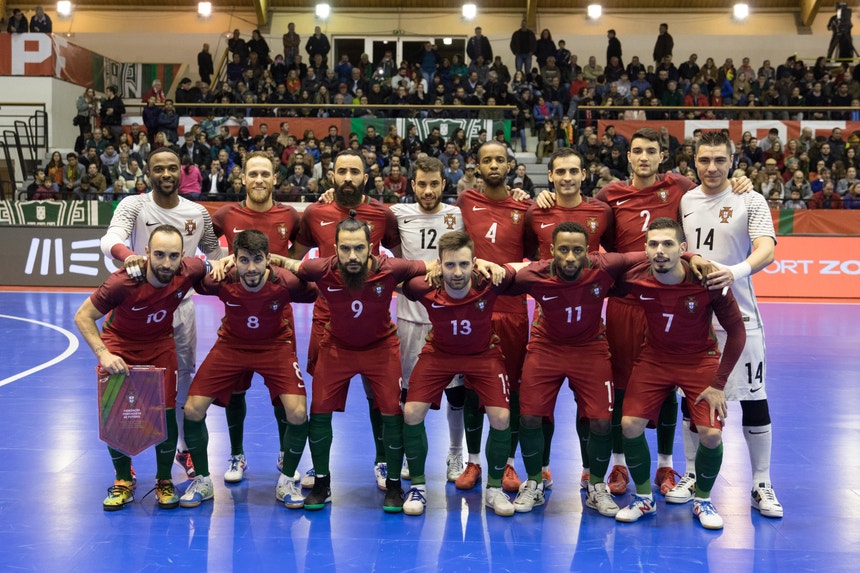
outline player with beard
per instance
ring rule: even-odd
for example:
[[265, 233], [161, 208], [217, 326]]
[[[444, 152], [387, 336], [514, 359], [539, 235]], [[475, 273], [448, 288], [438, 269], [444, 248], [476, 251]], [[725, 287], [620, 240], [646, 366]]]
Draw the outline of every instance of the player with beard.
[[[175, 409], [177, 389], [176, 381], [177, 349], [173, 339], [173, 320], [167, 319], [182, 303], [195, 282], [203, 278], [209, 265], [196, 258], [184, 258], [183, 237], [178, 229], [169, 225], [159, 225], [154, 227], [143, 252], [148, 257], [142, 261], [141, 282], [130, 274], [130, 268], [123, 268], [113, 273], [78, 309], [75, 316], [75, 323], [84, 339], [98, 358], [99, 366], [110, 375], [129, 373], [129, 365], [151, 365], [165, 369], [164, 380], [167, 438], [155, 447], [157, 467], [155, 492], [158, 504], [162, 509], [174, 509], [180, 504], [171, 477], [177, 434]], [[133, 478], [130, 457], [108, 447], [115, 470], [115, 481], [102, 505], [105, 511], [114, 511], [133, 501]], [[96, 321], [109, 314], [100, 336]], [[156, 157], [156, 168], [161, 164]]]
[[[275, 202], [272, 197], [275, 180], [274, 168], [268, 153], [258, 151], [248, 155], [243, 172], [243, 183], [247, 191], [246, 200], [226, 205], [213, 214], [212, 219], [216, 235], [225, 237], [231, 253], [235, 237], [245, 229], [254, 229], [263, 232], [269, 239], [269, 253], [276, 258], [289, 256], [290, 243], [295, 239], [299, 224], [299, 214], [292, 206]], [[247, 409], [244, 390], [238, 385], [225, 409], [230, 440], [231, 452], [224, 480], [229, 483], [237, 483], [243, 479], [247, 466], [243, 445], [244, 422]], [[281, 402], [275, 400], [274, 407], [279, 439], [283, 436], [287, 428], [287, 416]], [[283, 305], [284, 320], [289, 324], [294, 324], [291, 304]], [[253, 371], [245, 373], [244, 388], [250, 388]], [[283, 447], [278, 458], [278, 469], [283, 467]], [[295, 336], [291, 329], [291, 342], [295, 349]]]
[[[396, 218], [401, 239], [403, 257], [412, 260], [428, 260], [436, 257], [439, 238], [447, 232], [464, 230], [463, 218], [459, 207], [442, 203], [441, 199], [445, 184], [443, 163], [436, 158], [424, 157], [413, 162], [413, 178], [411, 185], [417, 203], [399, 203], [391, 206], [391, 210]], [[421, 304], [399, 295], [396, 301], [398, 334], [400, 342], [403, 393], [407, 396], [411, 374], [431, 328], [431, 324], [427, 312]], [[444, 391], [448, 401], [447, 418], [449, 433], [449, 449], [446, 461], [446, 474], [448, 481], [453, 482], [460, 476], [463, 470], [462, 444], [464, 431], [463, 424], [463, 407], [465, 400], [465, 389], [462, 376], [457, 374]], [[405, 462], [400, 474], [403, 479], [410, 479], [409, 467]]]
[[[203, 206], [180, 196], [178, 192], [181, 168], [178, 153], [166, 147], [152, 151], [147, 158], [146, 170], [153, 192], [128, 197], [117, 205], [107, 231], [101, 239], [101, 249], [104, 255], [122, 261], [130, 277], [144, 281], [144, 249], [154, 228], [160, 225], [171, 225], [182, 231], [185, 249], [192, 255], [200, 248], [209, 260], [221, 259], [223, 253], [214, 230], [209, 213]], [[194, 468], [184, 440], [183, 409], [196, 365], [196, 319], [193, 302], [189, 294], [174, 314], [173, 334], [177, 349], [178, 367], [177, 378], [176, 415], [179, 432], [177, 443], [176, 463], [183, 469], [190, 480], [195, 476]]]
[[[270, 267], [269, 241], [265, 234], [254, 229], [237, 233], [232, 246], [236, 268], [221, 281], [206, 278], [194, 287], [201, 294], [216, 296], [225, 304], [225, 312], [216, 342], [203, 362], [191, 386], [186, 406], [185, 427], [187, 439], [197, 475], [180, 500], [182, 507], [195, 507], [215, 496], [208, 465], [208, 433], [205, 421], [207, 411], [212, 402], [224, 407], [232, 402], [237, 391], [246, 392], [247, 382], [255, 372], [263, 377], [273, 405], [280, 405], [287, 418], [287, 427], [282, 438], [286, 453], [275, 496], [289, 508], [302, 508], [304, 501], [299, 488], [292, 479], [305, 445], [307, 436], [306, 393], [296, 355], [293, 331], [292, 313], [285, 312], [292, 302], [313, 302], [317, 297], [317, 289], [282, 269]], [[269, 159], [257, 157], [246, 162], [246, 174], [253, 174], [264, 168]]]
[[[658, 218], [648, 226], [645, 248], [649, 261], [633, 268], [618, 282], [619, 294], [628, 293], [640, 301], [647, 323], [648, 335], [632, 371], [623, 408], [622, 422], [624, 450], [636, 491], [630, 504], [616, 513], [616, 521], [632, 522], [656, 511], [649, 480], [651, 456], [644, 432], [646, 424], [655, 422], [667, 393], [673, 394], [678, 386], [689, 401], [691, 420], [698, 430], [700, 441], [695, 463], [697, 477], [693, 512], [705, 529], [722, 529], [723, 522], [710, 500], [710, 492], [719, 473], [723, 454], [721, 432], [727, 413], [727, 408], [724, 390], [729, 376], [742, 353], [746, 338], [744, 319], [730, 290], [707, 290], [680, 257], [686, 249], [681, 226], [675, 219]], [[721, 359], [712, 327], [714, 315], [726, 332], [726, 341]]]
[[[380, 245], [385, 246], [397, 257], [400, 253], [400, 240], [396, 220], [390, 210], [364, 193], [367, 177], [366, 163], [361, 153], [347, 149], [338, 154], [333, 164], [334, 202], [309, 204], [303, 213], [296, 238], [290, 250], [291, 258], [302, 259], [312, 247], [318, 247], [321, 259], [335, 256], [336, 230], [337, 223], [348, 217], [354, 209], [357, 219], [366, 223], [370, 227], [372, 254], [378, 256]], [[382, 420], [379, 408], [374, 404], [369, 387], [365, 383], [375, 447], [374, 474], [378, 487], [384, 490], [388, 473], [385, 451], [382, 444]], [[325, 324], [331, 319], [326, 300], [323, 296], [315, 303], [308, 351], [307, 372], [313, 376], [319, 350], [319, 344], [325, 332]], [[309, 472], [302, 481], [302, 487], [313, 487], [313, 473]]]
[[[459, 196], [458, 205], [461, 209], [467, 231], [475, 242], [475, 256], [499, 264], [520, 260], [536, 253], [536, 242], [525, 223], [525, 215], [532, 201], [518, 201], [511, 197], [506, 185], [506, 176], [509, 168], [506, 145], [496, 141], [487, 141], [478, 150], [478, 167], [484, 182], [483, 190], [467, 190]], [[493, 328], [499, 338], [510, 383], [510, 415], [511, 445], [502, 483], [504, 491], [517, 492], [521, 483], [513, 466], [518, 441], [519, 417], [519, 382], [528, 336], [528, 319], [525, 295], [499, 297], [493, 312]], [[468, 461], [464, 472], [456, 481], [457, 489], [472, 489], [481, 479], [480, 450], [483, 427], [483, 416], [478, 406], [478, 395], [468, 390], [464, 412]]]
[[[610, 237], [614, 231], [614, 219], [611, 208], [603, 202], [581, 194], [581, 187], [585, 176], [584, 159], [579, 152], [571, 148], [564, 147], [555, 151], [551, 156], [548, 163], [548, 179], [553, 185], [555, 192], [555, 204], [547, 210], [532, 206], [526, 214], [526, 224], [533, 234], [537, 236], [539, 244], [539, 259], [543, 260], [553, 258], [552, 245], [557, 225], [568, 220], [581, 224], [588, 232], [588, 252], [597, 252], [604, 237]], [[588, 441], [591, 430], [588, 418], [577, 415], [577, 433], [579, 438], [581, 458], [583, 467], [580, 482], [582, 488], [587, 490], [590, 477], [590, 466], [588, 452]], [[543, 423], [543, 433], [545, 441], [543, 452], [543, 471], [549, 472], [551, 442], [554, 430], [554, 424], [550, 418]], [[604, 475], [600, 475], [598, 483], [602, 483]], [[542, 485], [551, 485], [551, 480]]]

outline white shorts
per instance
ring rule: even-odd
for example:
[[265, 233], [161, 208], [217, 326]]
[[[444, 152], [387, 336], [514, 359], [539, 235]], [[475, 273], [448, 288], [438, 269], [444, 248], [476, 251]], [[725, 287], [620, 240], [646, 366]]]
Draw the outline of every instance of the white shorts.
[[[400, 341], [402, 380], [402, 389], [408, 389], [411, 374], [417, 362], [419, 354], [426, 342], [426, 338], [433, 327], [429, 324], [417, 323], [403, 319], [398, 319], [397, 324], [397, 330]], [[447, 389], [464, 385], [464, 379], [462, 375], [456, 375], [447, 387]]]
[[[744, 401], [763, 400], [767, 398], [766, 389], [766, 355], [763, 329], [746, 330], [746, 342], [742, 354], [729, 377], [725, 390], [726, 401]], [[726, 340], [726, 332], [721, 330], [715, 330], [721, 353], [724, 348]]]
[[196, 366], [196, 353], [197, 339], [195, 307], [191, 297], [186, 297], [175, 310], [173, 322], [174, 340], [176, 347], [178, 367], [177, 376], [177, 406], [181, 408], [185, 403]]

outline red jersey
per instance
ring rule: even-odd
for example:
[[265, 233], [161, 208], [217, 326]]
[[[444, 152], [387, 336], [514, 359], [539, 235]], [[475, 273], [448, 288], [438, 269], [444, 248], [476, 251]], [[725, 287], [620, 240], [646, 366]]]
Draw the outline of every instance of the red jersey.
[[538, 304], [532, 324], [532, 336], [545, 338], [555, 343], [573, 345], [585, 344], [604, 334], [604, 327], [601, 317], [603, 302], [616, 278], [638, 261], [645, 259], [644, 253], [623, 255], [612, 253], [593, 253], [588, 255], [588, 261], [576, 281], [568, 281], [556, 274], [552, 260], [540, 260], [518, 271], [511, 292], [525, 292], [531, 294]]
[[340, 275], [337, 257], [310, 259], [303, 261], [296, 274], [302, 280], [316, 282], [322, 296], [331, 310], [331, 317], [324, 329], [341, 345], [348, 348], [359, 349], [376, 343], [394, 334], [397, 330], [390, 317], [390, 306], [392, 294], [399, 283], [427, 273], [425, 262], [391, 258], [382, 255], [371, 258], [371, 266], [361, 291], [348, 290]]
[[317, 203], [309, 204], [302, 215], [295, 242], [308, 247], [319, 247], [319, 257], [324, 258], [336, 255], [335, 244], [337, 224], [342, 220], [348, 218], [350, 210], [356, 210], [356, 217], [370, 226], [370, 241], [373, 247], [372, 254], [378, 256], [380, 247], [393, 248], [400, 245], [400, 240], [397, 222], [392, 212], [381, 203], [369, 197], [365, 202], [354, 208], [343, 208], [335, 203], [325, 204]]
[[226, 205], [213, 214], [212, 218], [215, 234], [219, 236], [223, 235], [227, 241], [229, 252], [233, 253], [233, 240], [238, 233], [244, 230], [255, 229], [264, 233], [269, 239], [269, 249], [270, 253], [288, 257], [290, 243], [295, 240], [299, 225], [299, 213], [291, 206], [279, 203], [275, 203], [272, 208], [264, 212], [254, 211], [246, 207], [246, 201], [241, 202]]
[[442, 288], [435, 288], [420, 277], [413, 279], [404, 285], [403, 294], [408, 298], [419, 302], [427, 309], [432, 328], [427, 340], [439, 352], [457, 355], [469, 355], [482, 353], [499, 343], [499, 339], [493, 331], [492, 320], [493, 307], [501, 292], [505, 291], [512, 284], [515, 274], [512, 268], [505, 266], [506, 275], [500, 285], [493, 285], [491, 281], [474, 272], [472, 278], [472, 287], [464, 298], [458, 299], [453, 298]]
[[[534, 203], [530, 201], [516, 201], [509, 197], [503, 200], [494, 200], [475, 190], [467, 190], [459, 196], [457, 203], [461, 210], [466, 229], [475, 244], [475, 256], [498, 264], [520, 261], [535, 254], [537, 250], [537, 241], [528, 228], [525, 221], [526, 212]], [[496, 312], [526, 313], [525, 296], [502, 297], [497, 303], [495, 308]]]
[[[724, 389], [728, 377], [741, 354], [745, 343], [746, 335], [743, 319], [734, 297], [730, 290], [724, 297], [719, 290], [711, 291], [701, 286], [685, 263], [686, 276], [684, 281], [676, 285], [666, 285], [659, 282], [652, 274], [648, 261], [635, 265], [619, 282], [620, 289], [636, 298], [643, 309], [648, 327], [645, 345], [661, 354], [672, 355], [685, 355], [707, 353], [719, 354], [716, 338], [712, 328], [712, 318], [714, 314], [727, 333], [727, 341], [716, 379], [711, 385], [719, 389]], [[667, 366], [671, 368], [671, 358], [667, 358]]]
[[602, 188], [596, 197], [610, 206], [614, 215], [614, 235], [607, 236], [603, 243], [607, 250], [624, 253], [644, 250], [645, 238], [647, 228], [653, 220], [662, 217], [667, 217], [677, 221], [681, 197], [689, 190], [696, 187], [695, 183], [683, 176], [671, 172], [659, 175], [654, 185], [641, 190], [624, 182], [612, 183]]
[[552, 236], [556, 225], [566, 221], [576, 222], [584, 226], [588, 232], [588, 252], [598, 252], [603, 236], [610, 237], [614, 236], [614, 219], [612, 210], [607, 204], [590, 197], [582, 196], [582, 202], [578, 206], [571, 208], [556, 205], [549, 209], [540, 209], [535, 205], [526, 212], [526, 223], [531, 232], [536, 236], [539, 243], [539, 259], [552, 259], [550, 248], [552, 242]]
[[148, 342], [171, 336], [173, 331], [173, 313], [194, 284], [207, 274], [206, 263], [196, 258], [184, 258], [177, 273], [166, 286], [159, 288], [153, 287], [147, 280], [141, 283], [129, 277], [125, 269], [116, 271], [90, 296], [90, 300], [99, 312], [107, 315], [102, 328], [104, 334], [115, 338], [119, 341], [140, 342]]
[[216, 296], [225, 304], [225, 314], [218, 332], [219, 339], [234, 348], [251, 350], [259, 347], [263, 344], [277, 342], [292, 342], [293, 337], [292, 314], [285, 315], [284, 309], [289, 307], [290, 302], [315, 302], [318, 292], [316, 288], [299, 279], [291, 273], [279, 268], [269, 268], [270, 274], [261, 289], [255, 292], [247, 290], [242, 284], [235, 270], [220, 283], [207, 276], [194, 287], [200, 294]]

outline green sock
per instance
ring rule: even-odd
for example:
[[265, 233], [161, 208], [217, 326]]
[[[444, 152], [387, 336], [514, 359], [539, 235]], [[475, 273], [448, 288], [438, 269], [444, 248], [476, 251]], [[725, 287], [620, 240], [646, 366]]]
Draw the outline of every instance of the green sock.
[[519, 414], [520, 410], [519, 405], [519, 392], [511, 392], [509, 401], [510, 413], [510, 421], [509, 425], [511, 432], [511, 440], [509, 444], [509, 457], [513, 459], [516, 455], [517, 448], [519, 441], [519, 433], [520, 425]]
[[534, 480], [540, 483], [542, 479], [542, 464], [545, 439], [543, 427], [540, 424], [534, 427], [521, 426], [519, 436], [521, 447], [521, 452], [525, 467], [528, 475], [528, 479]]
[[634, 482], [638, 494], [651, 494], [650, 475], [650, 467], [651, 463], [649, 446], [643, 434], [635, 438], [630, 439], [625, 437], [623, 438], [624, 452], [631, 477]]
[[578, 438], [582, 463], [582, 468], [591, 468], [590, 461], [590, 439], [591, 433], [589, 419], [578, 417], [576, 423], [576, 431]]
[[488, 436], [486, 446], [486, 453], [488, 468], [488, 479], [487, 483], [488, 487], [501, 487], [501, 482], [508, 457], [508, 453], [510, 446], [510, 427], [503, 430], [498, 430], [491, 427]]
[[297, 425], [287, 423], [282, 439], [282, 443], [284, 448], [284, 461], [282, 471], [284, 475], [292, 477], [293, 476], [300, 461], [308, 438], [309, 424], [307, 420], [302, 423]]
[[414, 425], [403, 424], [403, 437], [404, 447], [411, 477], [411, 481], [412, 485], [426, 484], [425, 471], [426, 458], [428, 453], [428, 444], [425, 424], [423, 421]]
[[330, 452], [332, 444], [332, 414], [312, 414], [310, 416], [308, 430], [308, 440], [314, 468], [316, 474], [322, 476], [328, 475], [330, 470], [329, 466]]
[[369, 415], [371, 426], [375, 447], [375, 459], [374, 463], [386, 462], [386, 454], [383, 442], [383, 420], [381, 412], [375, 408], [373, 400], [368, 398]]
[[286, 433], [288, 424], [285, 408], [282, 403], [280, 403], [274, 407], [274, 415], [277, 422], [279, 446], [281, 452], [285, 451], [284, 437]]
[[616, 389], [614, 392], [614, 400], [611, 424], [612, 444], [612, 453], [624, 453], [623, 440], [623, 434], [621, 426], [622, 412], [625, 391]]
[[589, 482], [594, 484], [603, 482], [608, 469], [611, 456], [611, 451], [612, 439], [610, 433], [598, 433], [590, 430], [588, 441], [588, 455], [590, 474]]
[[549, 466], [550, 462], [551, 446], [555, 428], [555, 424], [553, 420], [548, 418], [543, 421], [542, 425], [544, 446], [542, 458], [542, 466]]
[[131, 458], [113, 448], [107, 447], [115, 470], [115, 480], [132, 481], [131, 466]]
[[392, 479], [399, 479], [399, 471], [403, 462], [403, 414], [395, 415], [381, 415], [383, 429], [382, 434], [385, 453], [385, 461], [388, 466], [390, 475]]
[[178, 435], [178, 429], [174, 407], [166, 409], [166, 419], [167, 437], [165, 441], [155, 446], [157, 466], [156, 479], [164, 479], [168, 480], [172, 479], [171, 471], [174, 460]]
[[677, 394], [673, 390], [663, 403], [660, 410], [657, 423], [657, 440], [658, 454], [662, 454], [670, 456], [673, 454], [673, 447], [678, 414], [678, 407]]
[[481, 442], [483, 430], [483, 422], [484, 416], [480, 409], [478, 395], [472, 389], [467, 389], [463, 411], [465, 432], [467, 451], [470, 454], [479, 454], [481, 451]]
[[185, 417], [184, 422], [184, 427], [186, 443], [195, 468], [196, 474], [204, 477], [210, 475], [208, 463], [208, 445], [209, 439], [208, 430], [204, 419], [199, 421], [193, 421]]
[[723, 455], [723, 445], [722, 442], [715, 448], [708, 448], [700, 443], [696, 455], [695, 467], [696, 473], [696, 497], [708, 498], [715, 482], [721, 466]]
[[233, 393], [225, 410], [231, 449], [231, 456], [237, 456], [244, 453], [243, 446], [244, 423], [247, 410], [247, 406], [245, 398], [245, 393]]

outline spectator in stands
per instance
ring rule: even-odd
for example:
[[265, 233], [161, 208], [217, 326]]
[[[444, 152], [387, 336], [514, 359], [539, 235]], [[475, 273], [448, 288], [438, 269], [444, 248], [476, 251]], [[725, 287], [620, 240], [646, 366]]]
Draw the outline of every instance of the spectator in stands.
[[19, 8], [13, 9], [12, 16], [9, 20], [7, 26], [7, 32], [11, 34], [18, 33], [28, 33], [28, 23], [25, 15]]
[[101, 121], [101, 125], [108, 127], [115, 140], [122, 131], [122, 118], [126, 111], [125, 107], [122, 100], [118, 94], [118, 88], [115, 86], [108, 86], [105, 91], [106, 93], [106, 99], [101, 102], [101, 108], [100, 113]]
[[475, 35], [469, 38], [467, 42], [466, 51], [470, 61], [475, 61], [480, 56], [484, 57], [484, 61], [493, 61], [494, 58], [492, 48], [488, 38], [482, 34], [482, 30], [481, 27], [475, 27]]
[[653, 52], [653, 61], [658, 64], [662, 62], [664, 57], [668, 55], [670, 56], [673, 54], [674, 42], [672, 37], [668, 32], [668, 24], [662, 22], [659, 26], [659, 30], [658, 35]]
[[140, 178], [135, 181], [134, 187], [132, 193], [137, 195], [146, 193], [150, 192], [148, 181], [144, 178]]
[[779, 173], [767, 173], [766, 178], [761, 185], [759, 191], [765, 198], [770, 198], [772, 192], [778, 192], [779, 196], [780, 197], [784, 196], [784, 187], [781, 179]]
[[50, 159], [45, 168], [48, 179], [59, 186], [63, 184], [63, 176], [64, 164], [62, 160], [62, 154], [58, 151], [54, 151]]
[[[151, 145], [147, 133], [141, 131], [138, 136], [137, 141], [132, 147], [132, 151], [137, 154], [142, 158], [147, 158], [151, 149]], [[143, 162], [140, 163], [143, 165]]]
[[588, 64], [583, 67], [583, 78], [588, 81], [592, 82], [596, 81], [598, 77], [603, 75], [604, 70], [601, 65], [597, 64], [596, 57], [590, 56], [588, 60]]
[[536, 51], [536, 35], [527, 25], [527, 21], [523, 18], [520, 28], [513, 33], [510, 42], [510, 48], [515, 57], [515, 71], [522, 71], [524, 74], [531, 70], [532, 64], [532, 58]]
[[[193, 81], [188, 76], [181, 79], [179, 88], [176, 91], [175, 98], [173, 101], [179, 115], [188, 116], [193, 114], [195, 109], [191, 104], [196, 104], [201, 103], [201, 91], [199, 87], [195, 86]], [[247, 69], [244, 73], [248, 73]]]
[[81, 179], [85, 174], [85, 169], [78, 161], [78, 156], [74, 153], [69, 152], [66, 157], [67, 162], [64, 168], [63, 174], [62, 191], [64, 199], [72, 198], [79, 199], [83, 199], [79, 192]]
[[814, 193], [808, 204], [809, 209], [831, 209], [833, 210], [842, 209], [842, 198], [834, 192], [834, 185], [832, 181], [824, 182], [822, 190]]
[[[92, 189], [91, 193], [98, 194], [99, 196], [103, 194], [107, 188], [108, 184], [107, 180], [101, 172], [99, 164], [96, 161], [87, 167], [86, 176]], [[85, 199], [90, 199], [90, 197], [85, 197]]]
[[801, 199], [800, 192], [795, 189], [790, 191], [789, 198], [783, 202], [782, 209], [789, 210], [804, 210], [808, 208], [806, 202]]
[[163, 133], [167, 139], [170, 145], [178, 143], [178, 136], [179, 116], [176, 112], [173, 100], [167, 99], [164, 104], [164, 106], [159, 114], [157, 126], [158, 132]]
[[792, 191], [797, 191], [799, 194], [798, 198], [805, 201], [812, 197], [813, 193], [804, 173], [802, 170], [795, 170], [790, 181], [785, 186], [784, 199], [790, 199]]
[[326, 35], [322, 33], [320, 26], [316, 26], [313, 34], [308, 39], [305, 46], [305, 49], [308, 54], [310, 60], [312, 63], [317, 55], [321, 56], [322, 60], [326, 60], [330, 51], [331, 47], [329, 40]]
[[779, 172], [782, 172], [785, 168], [785, 156], [782, 149], [781, 141], [777, 140], [772, 143], [769, 149], [764, 152], [763, 154], [766, 164], [772, 159], [775, 163], [776, 167]]
[[201, 50], [197, 56], [198, 73], [201, 81], [206, 84], [210, 84], [212, 75], [214, 74], [214, 65], [211, 53], [210, 52], [210, 47], [208, 43], [204, 43]]
[[852, 165], [846, 169], [845, 177], [839, 179], [835, 188], [835, 192], [843, 198], [851, 187], [852, 188], [855, 184], [860, 181], [857, 177], [857, 169]]
[[47, 175], [44, 169], [38, 168], [34, 176], [34, 180], [27, 188], [27, 200], [52, 200], [59, 199], [59, 188]]
[[[409, 184], [407, 178], [402, 174], [400, 165], [392, 165], [388, 174], [384, 179], [385, 187], [389, 189], [399, 197], [401, 201], [407, 197], [409, 189]], [[458, 159], [452, 158], [456, 161]]]
[[98, 114], [98, 100], [92, 88], [86, 88], [83, 94], [79, 96], [76, 103], [77, 115], [73, 123], [79, 127], [80, 134], [82, 135], [96, 125], [96, 118]]
[[142, 97], [142, 102], [147, 103], [150, 97], [155, 97], [157, 103], [163, 103], [166, 98], [165, 93], [160, 80], [154, 79], [151, 87]]
[[270, 52], [270, 48], [266, 40], [262, 36], [259, 29], [253, 30], [251, 39], [246, 43], [249, 51], [249, 60], [252, 53], [253, 54], [257, 54], [257, 59], [260, 66], [267, 66], [271, 63]]
[[853, 210], [860, 209], [860, 180], [852, 184], [848, 191], [842, 199], [843, 209], [851, 209]]
[[547, 60], [551, 55], [554, 58], [557, 50], [556, 45], [552, 38], [551, 32], [547, 29], [543, 29], [536, 43], [535, 55], [537, 62], [539, 68], [543, 68], [546, 64]]
[[466, 163], [464, 173], [457, 184], [456, 189], [458, 195], [464, 191], [470, 189], [478, 189], [478, 180], [476, 176], [476, 163]]
[[35, 14], [31, 17], [29, 29], [29, 33], [45, 33], [49, 34], [52, 33], [52, 22], [50, 17], [45, 12], [43, 7], [40, 5], [35, 8]]
[[[108, 184], [119, 176], [119, 170], [120, 155], [116, 150], [116, 146], [112, 143], [108, 143], [103, 153], [99, 155], [99, 162], [108, 172]], [[91, 183], [95, 184], [91, 177]]]
[[[767, 202], [770, 209], [775, 210], [779, 210], [783, 208], [783, 200], [779, 190], [774, 188], [770, 193], [767, 198]], [[743, 175], [742, 173], [739, 175]]]
[[550, 155], [555, 151], [557, 143], [557, 136], [553, 121], [546, 121], [539, 131], [536, 152], [537, 163], [541, 164], [544, 157]]
[[825, 140], [819, 144], [817, 148], [812, 149], [809, 154], [811, 164], [816, 164], [822, 160], [827, 168], [831, 168], [836, 159], [832, 152], [832, 148], [830, 144], [827, 140]]
[[398, 203], [401, 199], [393, 191], [385, 186], [384, 179], [381, 174], [373, 176], [373, 187], [368, 192], [369, 196], [383, 203]]

